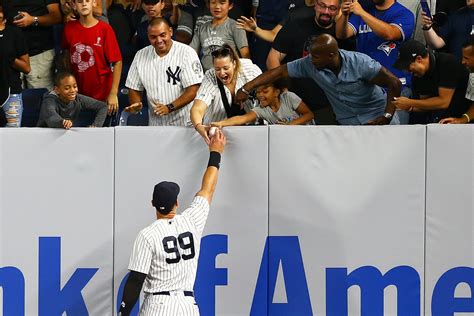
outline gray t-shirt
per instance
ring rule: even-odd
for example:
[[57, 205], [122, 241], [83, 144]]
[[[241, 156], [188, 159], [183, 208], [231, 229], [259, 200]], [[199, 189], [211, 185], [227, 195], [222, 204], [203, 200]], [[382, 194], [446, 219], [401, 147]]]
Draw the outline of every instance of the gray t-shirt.
[[44, 94], [38, 122], [37, 123], [37, 127], [42, 127], [63, 128], [63, 120], [71, 120], [74, 126], [75, 121], [77, 120], [81, 111], [86, 110], [90, 110], [95, 112], [95, 119], [92, 125], [96, 127], [102, 127], [106, 118], [108, 109], [106, 103], [77, 93], [76, 99], [66, 104], [62, 102], [54, 90]]
[[280, 102], [280, 107], [278, 111], [274, 112], [269, 106], [265, 107], [261, 107], [259, 106], [252, 109], [257, 115], [257, 118], [266, 120], [269, 124], [288, 123], [300, 117], [300, 116], [296, 111], [302, 100], [294, 92], [286, 91], [281, 93], [279, 98]]
[[190, 45], [201, 57], [202, 64], [205, 71], [212, 68], [213, 66], [211, 53], [226, 43], [232, 47], [237, 52], [244, 47], [248, 47], [247, 37], [245, 31], [236, 27], [236, 21], [228, 17], [224, 23], [215, 27], [212, 26], [212, 20], [201, 25], [194, 35]]

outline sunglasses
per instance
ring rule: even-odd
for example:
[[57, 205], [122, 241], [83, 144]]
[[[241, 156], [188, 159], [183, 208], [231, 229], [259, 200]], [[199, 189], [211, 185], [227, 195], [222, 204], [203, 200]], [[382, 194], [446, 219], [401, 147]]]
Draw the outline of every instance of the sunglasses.
[[226, 47], [221, 47], [211, 52], [211, 56], [214, 58], [222, 57], [226, 57], [232, 55], [231, 50], [230, 48]]

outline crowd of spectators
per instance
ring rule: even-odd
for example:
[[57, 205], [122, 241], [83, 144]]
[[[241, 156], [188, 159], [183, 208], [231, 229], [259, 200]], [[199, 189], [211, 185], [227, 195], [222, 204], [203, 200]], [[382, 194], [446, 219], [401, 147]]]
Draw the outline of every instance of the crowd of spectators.
[[[24, 104], [22, 93], [34, 89], [44, 89], [37, 127], [72, 128], [82, 111], [92, 111], [96, 118], [88, 125], [96, 127], [117, 125], [121, 111], [130, 115], [148, 110], [148, 125], [192, 126], [208, 143], [211, 126], [219, 127], [249, 124], [296, 124], [383, 125], [387, 124], [470, 123], [474, 116], [474, 0], [467, 0], [447, 14], [442, 12], [428, 12], [418, 4], [414, 12], [408, 0], [75, 0], [0, 0], [0, 127], [21, 127]], [[422, 38], [413, 39], [417, 26], [421, 26]]]

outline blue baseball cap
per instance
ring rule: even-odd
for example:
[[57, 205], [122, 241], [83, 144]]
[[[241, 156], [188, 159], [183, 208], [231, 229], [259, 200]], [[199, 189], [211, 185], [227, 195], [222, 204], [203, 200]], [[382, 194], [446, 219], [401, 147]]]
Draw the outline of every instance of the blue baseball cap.
[[173, 182], [164, 181], [155, 185], [153, 193], [152, 204], [160, 213], [165, 215], [171, 212], [172, 208], [176, 204], [178, 195], [180, 191], [179, 185]]

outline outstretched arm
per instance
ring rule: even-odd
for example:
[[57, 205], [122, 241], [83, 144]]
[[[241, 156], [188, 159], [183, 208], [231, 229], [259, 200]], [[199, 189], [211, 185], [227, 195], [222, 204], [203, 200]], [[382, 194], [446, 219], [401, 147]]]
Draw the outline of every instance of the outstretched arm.
[[202, 183], [200, 191], [197, 192], [196, 196], [201, 196], [207, 199], [210, 205], [214, 193], [217, 182], [218, 175], [218, 171], [220, 166], [221, 154], [223, 153], [226, 142], [226, 139], [222, 131], [218, 129], [215, 134], [215, 135], [211, 137], [209, 146], [210, 156], [207, 168], [203, 177]]
[[250, 111], [243, 115], [236, 116], [220, 121], [216, 122], [212, 122], [211, 125], [217, 127], [221, 128], [226, 126], [230, 126], [243, 125], [248, 123], [253, 122], [257, 119], [257, 116], [255, 112], [251, 110], [252, 111]]
[[287, 64], [284, 64], [276, 68], [269, 70], [252, 80], [248, 82], [241, 88], [236, 92], [235, 100], [237, 103], [241, 103], [247, 100], [249, 96], [249, 92], [260, 86], [267, 84], [276, 80], [284, 77], [288, 77], [288, 71]]

